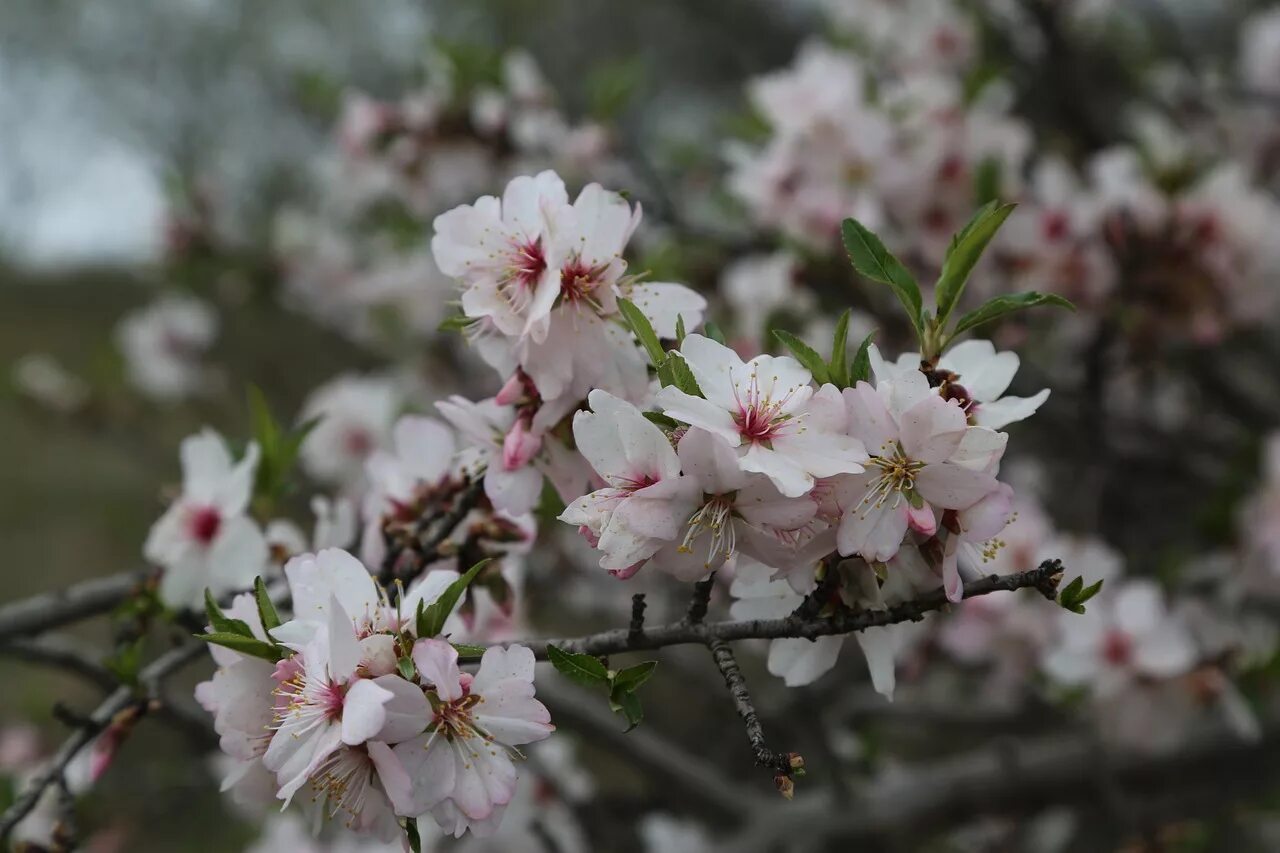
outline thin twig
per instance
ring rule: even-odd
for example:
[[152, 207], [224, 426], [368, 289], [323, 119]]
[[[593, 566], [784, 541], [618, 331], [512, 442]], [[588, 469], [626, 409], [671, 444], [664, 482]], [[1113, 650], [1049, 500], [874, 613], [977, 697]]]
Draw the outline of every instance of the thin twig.
[[0, 817], [0, 845], [7, 840], [18, 823], [31, 812], [46, 789], [52, 784], [60, 784], [70, 763], [104, 729], [123, 712], [134, 706], [142, 709], [159, 696], [159, 687], [164, 678], [204, 653], [204, 643], [192, 640], [175, 647], [159, 657], [139, 673], [139, 688], [121, 686], [106, 698], [89, 717], [90, 724], [76, 729], [55, 754], [43, 772], [36, 776]]
[[722, 640], [715, 639], [707, 644], [713, 659], [719, 669], [732, 698], [737, 712], [743, 722], [756, 764], [787, 777], [791, 775], [792, 766], [790, 754], [775, 752], [767, 747], [762, 726], [732, 649]]
[[629, 637], [637, 638], [643, 635], [644, 627], [644, 618], [646, 607], [645, 593], [637, 593], [632, 596], [632, 604], [631, 617], [628, 631]]
[[118, 679], [104, 666], [86, 655], [85, 644], [63, 636], [48, 635], [36, 638], [16, 638], [0, 643], [0, 655], [11, 657], [16, 661], [54, 667], [74, 674], [105, 690], [114, 689], [118, 684]]
[[714, 587], [715, 579], [715, 571], [709, 577], [696, 583], [686, 614], [686, 622], [693, 625], [701, 624], [704, 620], [708, 611], [710, 598]]
[[[943, 590], [939, 589], [915, 599], [880, 610], [841, 611], [828, 618], [803, 619], [793, 615], [784, 618], [692, 623], [686, 620], [642, 629], [634, 633], [628, 628], [616, 629], [577, 638], [525, 640], [517, 641], [531, 649], [539, 659], [545, 659], [547, 646], [553, 644], [567, 651], [602, 656], [688, 644], [706, 645], [715, 640], [732, 641], [748, 639], [802, 638], [807, 639], [853, 633], [871, 628], [923, 619], [927, 613], [945, 608], [950, 604]], [[1001, 576], [989, 576], [965, 585], [963, 595], [966, 599], [998, 592], [1034, 588], [1051, 599], [1056, 593], [1056, 586], [1062, 572], [1061, 564], [1053, 559], [1030, 571]]]

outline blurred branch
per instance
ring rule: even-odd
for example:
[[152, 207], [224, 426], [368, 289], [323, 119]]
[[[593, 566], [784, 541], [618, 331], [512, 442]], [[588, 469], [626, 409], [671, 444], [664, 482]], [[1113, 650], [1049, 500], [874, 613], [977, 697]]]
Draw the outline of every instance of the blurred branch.
[[37, 633], [111, 610], [136, 592], [149, 575], [147, 571], [134, 571], [88, 580], [58, 591], [45, 593], [0, 607], [0, 642]]
[[197, 641], [187, 641], [163, 654], [140, 672], [137, 687], [121, 686], [99, 705], [87, 720], [87, 724], [77, 729], [63, 744], [50, 761], [45, 770], [33, 778], [26, 788], [0, 817], [0, 843], [6, 841], [18, 823], [32, 811], [47, 788], [56, 784], [62, 786], [68, 766], [101, 732], [132, 710], [138, 715], [146, 712], [151, 704], [159, 701], [161, 684], [165, 678], [205, 652], [204, 644]]
[[60, 636], [44, 636], [39, 638], [16, 638], [0, 643], [0, 655], [11, 657], [16, 661], [53, 667], [81, 677], [107, 691], [119, 685], [117, 678], [102, 664], [89, 658], [84, 643]]
[[[1095, 736], [1050, 736], [1030, 741], [1009, 741], [935, 762], [897, 768], [864, 784], [848, 802], [834, 802], [830, 796], [815, 795], [796, 805], [757, 812], [756, 819], [715, 849], [735, 853], [775, 850], [797, 837], [886, 842], [897, 835], [922, 839], [927, 832], [958, 827], [985, 815], [1027, 815], [1054, 804], [1100, 803], [1108, 792], [1129, 785], [1130, 818], [1183, 819], [1188, 803], [1223, 802], [1263, 791], [1262, 779], [1280, 776], [1280, 718], [1271, 718], [1259, 744], [1217, 727], [1196, 732], [1179, 751], [1155, 755], [1133, 751], [1104, 755]], [[1107, 785], [1099, 783], [1099, 767], [1104, 767]]]

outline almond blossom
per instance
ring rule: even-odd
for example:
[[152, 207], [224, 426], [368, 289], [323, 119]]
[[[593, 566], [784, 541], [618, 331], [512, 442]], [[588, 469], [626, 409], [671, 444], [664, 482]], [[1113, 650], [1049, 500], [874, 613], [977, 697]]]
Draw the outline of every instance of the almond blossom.
[[430, 812], [445, 832], [459, 837], [467, 829], [480, 836], [493, 832], [515, 791], [517, 775], [512, 758], [521, 756], [515, 747], [547, 738], [554, 729], [546, 708], [533, 697], [534, 654], [526, 647], [489, 648], [483, 655], [478, 672], [473, 676], [458, 669], [458, 651], [446, 641], [420, 638], [413, 647], [412, 656], [432, 709], [425, 732], [392, 748], [391, 752], [403, 768], [402, 784], [388, 789], [398, 812], [409, 816]]
[[861, 439], [872, 454], [865, 473], [842, 477], [837, 487], [843, 512], [838, 535], [839, 551], [845, 555], [858, 554], [870, 561], [885, 562], [896, 554], [909, 528], [931, 537], [939, 528], [935, 510], [968, 509], [997, 487], [995, 477], [985, 469], [1003, 453], [1005, 437], [987, 428], [968, 426], [961, 406], [934, 393], [922, 372], [910, 370], [874, 387], [863, 381], [843, 393], [849, 409], [850, 432]]
[[201, 360], [217, 335], [218, 319], [210, 305], [192, 297], [170, 295], [125, 316], [116, 327], [116, 340], [124, 357], [128, 378], [143, 394], [164, 401], [175, 401], [205, 391], [209, 373]]
[[222, 437], [209, 428], [183, 440], [180, 451], [183, 471], [182, 493], [152, 527], [142, 549], [146, 559], [165, 568], [159, 591], [162, 600], [171, 607], [198, 608], [207, 587], [216, 595], [247, 588], [266, 566], [269, 554], [265, 537], [255, 521], [247, 513], [260, 452], [256, 444], [251, 442], [239, 462], [233, 460]]
[[814, 392], [811, 373], [792, 358], [760, 355], [745, 363], [733, 350], [699, 334], [687, 335], [679, 353], [689, 367], [704, 397], [695, 396], [671, 385], [659, 391], [655, 400], [668, 416], [710, 432], [736, 450], [742, 471], [765, 474], [786, 497], [802, 496], [813, 488], [815, 478], [862, 471], [868, 456], [861, 440], [845, 434], [845, 418], [836, 388], [828, 384]]
[[314, 390], [304, 405], [300, 420], [320, 418], [301, 447], [301, 463], [308, 474], [320, 481], [349, 488], [359, 487], [363, 477], [365, 461], [375, 450], [389, 446], [392, 428], [404, 398], [395, 381], [385, 377], [344, 374]]

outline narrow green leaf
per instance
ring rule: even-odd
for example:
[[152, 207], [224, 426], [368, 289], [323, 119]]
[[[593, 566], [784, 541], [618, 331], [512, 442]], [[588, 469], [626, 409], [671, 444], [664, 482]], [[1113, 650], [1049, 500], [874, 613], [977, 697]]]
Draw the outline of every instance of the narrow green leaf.
[[830, 376], [826, 362], [819, 354], [796, 336], [784, 330], [775, 329], [772, 334], [787, 347], [801, 364], [810, 371], [815, 381], [820, 385], [830, 381]]
[[624, 298], [618, 298], [617, 303], [622, 316], [644, 349], [655, 368], [661, 367], [667, 357], [659, 339], [648, 319], [634, 303]]
[[465, 316], [464, 314], [455, 314], [447, 317], [438, 325], [437, 331], [441, 332], [460, 331], [471, 325], [477, 319]]
[[586, 686], [600, 686], [608, 684], [608, 672], [604, 664], [591, 655], [567, 652], [553, 645], [548, 645], [548, 659], [559, 673], [570, 679]]
[[974, 195], [978, 202], [984, 204], [999, 199], [1001, 187], [1001, 167], [999, 159], [993, 156], [988, 156], [981, 161], [975, 173], [974, 180]]
[[829, 380], [841, 388], [848, 387], [847, 342], [848, 329], [852, 311], [851, 309], [846, 309], [839, 318], [836, 325], [833, 340], [829, 371]]
[[877, 332], [873, 330], [861, 342], [850, 367], [847, 384], [843, 387], [852, 387], [860, 381], [870, 381], [872, 377], [872, 371], [869, 356], [869, 349]]
[[901, 262], [887, 250], [877, 236], [853, 219], [845, 219], [842, 226], [843, 241], [854, 268], [862, 275], [889, 286], [906, 310], [909, 319], [918, 333], [923, 333], [923, 320], [922, 299], [918, 285], [914, 278]]
[[633, 692], [649, 680], [657, 666], [657, 661], [648, 661], [620, 670], [613, 679], [613, 691], [618, 692]]
[[261, 577], [256, 577], [254, 584], [254, 593], [258, 611], [264, 630], [268, 632], [282, 624], [274, 604], [270, 598], [265, 583]]
[[453, 643], [451, 644], [458, 653], [461, 658], [474, 659], [478, 659], [483, 656], [487, 649], [485, 646], [462, 643]]
[[225, 616], [208, 588], [205, 589], [205, 607], [207, 619], [209, 624], [215, 632], [238, 635], [239, 636], [253, 638], [253, 633], [248, 624], [241, 620]]
[[416, 683], [416, 669], [413, 661], [410, 657], [407, 656], [397, 659], [397, 669], [401, 676], [408, 681]]
[[1024, 293], [996, 297], [978, 308], [962, 316], [959, 320], [951, 336], [953, 338], [972, 328], [986, 323], [1013, 312], [1041, 305], [1053, 305], [1075, 311], [1074, 306], [1066, 299], [1055, 294], [1045, 294], [1032, 291]]
[[1082, 604], [1094, 597], [1100, 592], [1105, 580], [1098, 580], [1097, 582], [1083, 589], [1077, 598], [1077, 603]]
[[240, 653], [264, 659], [273, 662], [277, 662], [285, 656], [285, 651], [281, 648], [255, 638], [232, 633], [216, 632], [215, 633], [195, 635], [197, 639], [231, 649]]
[[421, 853], [422, 849], [421, 840], [416, 818], [406, 818], [404, 826], [406, 834], [406, 838], [411, 853]]
[[658, 370], [658, 377], [663, 387], [674, 386], [688, 394], [699, 397], [704, 396], [692, 372], [683, 358], [676, 353], [668, 356]]
[[719, 326], [715, 323], [707, 320], [704, 324], [704, 335], [708, 338], [715, 341], [723, 346], [727, 346], [725, 335]]
[[676, 331], [676, 346], [678, 349], [683, 342], [686, 335], [686, 330], [682, 314], [677, 316]]
[[1014, 204], [1001, 205], [993, 201], [981, 208], [963, 229], [954, 236], [946, 254], [936, 288], [937, 317], [940, 325], [944, 323], [960, 299], [972, 271], [998, 230], [1015, 208]]
[[679, 422], [660, 412], [646, 411], [641, 413], [646, 419], [663, 429], [672, 430], [679, 428]]
[[624, 715], [628, 722], [628, 728], [624, 731], [629, 732], [637, 727], [644, 719], [642, 703], [635, 693], [628, 692], [618, 695], [614, 701]]
[[448, 587], [435, 602], [421, 610], [417, 617], [418, 637], [429, 638], [437, 636], [443, 628], [445, 622], [454, 609], [464, 592], [477, 575], [492, 559], [487, 558], [478, 562]]

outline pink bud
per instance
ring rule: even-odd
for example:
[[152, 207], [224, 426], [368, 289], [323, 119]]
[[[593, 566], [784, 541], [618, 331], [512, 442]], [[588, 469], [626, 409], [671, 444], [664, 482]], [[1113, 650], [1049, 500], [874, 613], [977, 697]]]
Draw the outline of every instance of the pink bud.
[[494, 398], [494, 402], [504, 406], [517, 404], [525, 395], [525, 385], [520, 371], [516, 370], [505, 383]]
[[920, 507], [908, 506], [908, 521], [911, 528], [922, 535], [931, 536], [935, 534], [937, 529], [937, 521], [932, 508], [927, 502]]
[[537, 453], [540, 449], [542, 440], [540, 435], [534, 435], [529, 432], [527, 422], [523, 419], [518, 419], [504, 438], [502, 463], [506, 471], [513, 471], [525, 466]]

